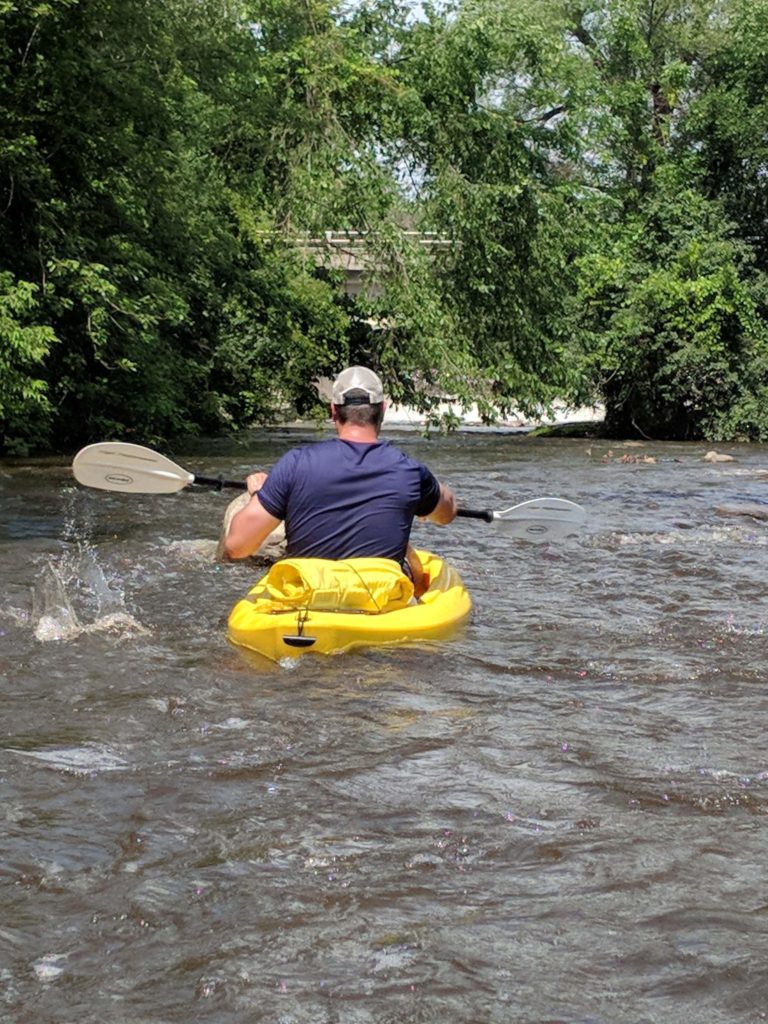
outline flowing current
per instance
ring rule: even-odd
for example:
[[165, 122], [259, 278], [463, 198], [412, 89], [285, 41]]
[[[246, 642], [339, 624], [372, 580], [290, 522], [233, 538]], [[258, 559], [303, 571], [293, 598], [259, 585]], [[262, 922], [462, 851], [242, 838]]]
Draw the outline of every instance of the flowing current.
[[[706, 445], [614, 444], [477, 432], [427, 442], [415, 434], [388, 434], [451, 485], [465, 507], [502, 509], [536, 496], [568, 497], [588, 508], [588, 526], [575, 538], [539, 547], [512, 540], [496, 526], [465, 520], [444, 528], [416, 523], [413, 539], [453, 562], [474, 598], [473, 621], [451, 642], [273, 664], [227, 643], [227, 611], [256, 579], [251, 566], [215, 564], [212, 552], [229, 495], [200, 489], [167, 496], [122, 495], [79, 488], [63, 461], [0, 464], [0, 673], [2, 677], [0, 900], [0, 1020], [14, 1024], [632, 1024], [753, 1024], [768, 1015], [766, 654], [768, 521], [737, 513], [768, 500], [768, 449], [758, 446], [720, 446], [734, 461], [706, 462]], [[304, 433], [259, 434], [247, 447], [202, 446], [168, 453], [195, 474], [235, 476], [269, 465]]]

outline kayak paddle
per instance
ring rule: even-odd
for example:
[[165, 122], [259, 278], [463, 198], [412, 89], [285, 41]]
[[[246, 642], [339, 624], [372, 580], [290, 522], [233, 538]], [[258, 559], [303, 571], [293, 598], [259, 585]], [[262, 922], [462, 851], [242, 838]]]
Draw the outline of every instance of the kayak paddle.
[[582, 506], [566, 499], [548, 497], [532, 499], [501, 511], [484, 510], [458, 509], [457, 516], [462, 517], [480, 519], [490, 523], [498, 523], [511, 535], [533, 541], [543, 541], [555, 539], [575, 532], [586, 522], [586, 511]]
[[218, 489], [226, 488], [246, 489], [246, 481], [230, 481], [222, 479], [197, 476], [185, 470], [160, 453], [136, 444], [119, 442], [103, 442], [90, 445], [80, 450], [74, 458], [72, 467], [75, 478], [80, 483], [93, 488], [122, 492], [151, 494], [174, 493], [194, 483], [212, 486]]
[[[75, 456], [72, 467], [76, 480], [85, 486], [117, 492], [150, 494], [175, 493], [193, 484], [199, 484], [219, 488], [246, 489], [245, 482], [198, 476], [182, 468], [163, 455], [143, 446], [120, 442], [101, 442], [84, 447]], [[534, 541], [545, 541], [558, 538], [577, 531], [586, 521], [586, 510], [570, 500], [555, 498], [535, 498], [502, 511], [459, 509], [458, 516], [499, 524], [512, 536]]]

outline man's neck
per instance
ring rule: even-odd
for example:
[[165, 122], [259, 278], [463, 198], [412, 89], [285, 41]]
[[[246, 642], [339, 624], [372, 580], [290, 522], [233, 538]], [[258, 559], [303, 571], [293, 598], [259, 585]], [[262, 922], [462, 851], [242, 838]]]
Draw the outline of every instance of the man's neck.
[[340, 424], [336, 423], [337, 434], [340, 440], [361, 443], [374, 443], [379, 440], [378, 433], [374, 426], [362, 426], [350, 423]]

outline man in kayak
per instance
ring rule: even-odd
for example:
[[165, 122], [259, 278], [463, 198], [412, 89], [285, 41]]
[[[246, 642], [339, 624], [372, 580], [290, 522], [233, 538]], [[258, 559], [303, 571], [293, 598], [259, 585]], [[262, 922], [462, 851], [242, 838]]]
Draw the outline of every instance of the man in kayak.
[[421, 564], [408, 540], [414, 517], [425, 518], [439, 524], [448, 524], [456, 517], [456, 500], [451, 490], [439, 482], [429, 469], [379, 437], [385, 409], [383, 386], [379, 377], [368, 368], [353, 365], [340, 373], [333, 383], [331, 413], [337, 437], [287, 451], [269, 473], [253, 473], [247, 479], [249, 503], [232, 518], [224, 544], [225, 555], [234, 560], [253, 555], [282, 520], [285, 524], [287, 557], [342, 559], [357, 557], [386, 557], [398, 562], [413, 578], [417, 596], [425, 586]]

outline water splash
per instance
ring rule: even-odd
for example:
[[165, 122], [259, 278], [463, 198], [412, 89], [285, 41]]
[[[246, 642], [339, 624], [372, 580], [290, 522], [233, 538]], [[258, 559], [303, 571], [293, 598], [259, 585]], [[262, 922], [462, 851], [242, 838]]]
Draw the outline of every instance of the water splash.
[[33, 597], [33, 618], [35, 638], [42, 642], [71, 639], [82, 632], [82, 626], [67, 593], [65, 582], [57, 565], [50, 563], [45, 568], [40, 586], [35, 591]]
[[83, 633], [109, 632], [124, 635], [146, 634], [150, 632], [125, 608], [125, 598], [119, 579], [108, 580], [91, 547], [79, 542], [74, 548], [67, 551], [57, 560], [50, 560], [43, 569], [42, 577], [34, 592], [32, 621], [36, 639], [42, 642], [69, 640]]

